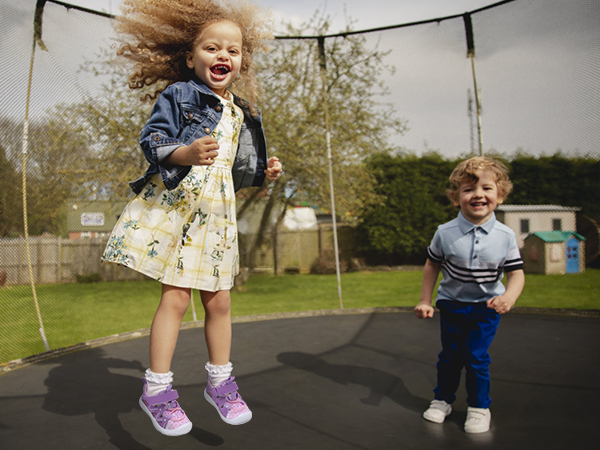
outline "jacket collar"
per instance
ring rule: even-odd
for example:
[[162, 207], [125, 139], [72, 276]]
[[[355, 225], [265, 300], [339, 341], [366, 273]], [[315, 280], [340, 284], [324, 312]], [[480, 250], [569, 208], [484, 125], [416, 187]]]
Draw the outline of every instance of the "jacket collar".
[[472, 231], [473, 229], [478, 228], [482, 229], [488, 234], [491, 232], [495, 225], [496, 221], [495, 213], [492, 214], [492, 216], [488, 221], [481, 225], [476, 225], [467, 220], [461, 212], [459, 212], [457, 220], [458, 220], [458, 226], [462, 233], [466, 234]]
[[193, 75], [191, 79], [187, 82], [203, 94], [211, 96], [218, 100], [220, 98], [219, 97], [207, 87], [196, 75]]

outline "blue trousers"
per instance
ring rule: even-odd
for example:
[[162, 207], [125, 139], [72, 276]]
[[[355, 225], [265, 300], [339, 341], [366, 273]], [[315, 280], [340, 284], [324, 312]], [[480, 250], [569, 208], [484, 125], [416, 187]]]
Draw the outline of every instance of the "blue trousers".
[[488, 351], [496, 332], [500, 319], [500, 315], [487, 307], [486, 303], [466, 303], [455, 301], [440, 300], [435, 303], [440, 312], [442, 350], [438, 357], [437, 370], [437, 386], [434, 390], [436, 399], [445, 401], [450, 404], [456, 399], [456, 392], [459, 386], [462, 368], [466, 368], [466, 386], [468, 406], [480, 408], [489, 408], [491, 401], [489, 394], [490, 388], [489, 365], [491, 361]]

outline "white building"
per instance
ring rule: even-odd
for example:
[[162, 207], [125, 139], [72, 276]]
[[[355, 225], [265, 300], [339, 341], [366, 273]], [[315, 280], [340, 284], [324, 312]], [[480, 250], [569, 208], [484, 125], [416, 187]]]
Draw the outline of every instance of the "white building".
[[516, 235], [519, 248], [523, 247], [525, 238], [531, 233], [537, 232], [558, 231], [576, 231], [576, 213], [582, 208], [576, 207], [568, 207], [557, 205], [499, 205], [496, 210], [496, 218], [514, 231]]

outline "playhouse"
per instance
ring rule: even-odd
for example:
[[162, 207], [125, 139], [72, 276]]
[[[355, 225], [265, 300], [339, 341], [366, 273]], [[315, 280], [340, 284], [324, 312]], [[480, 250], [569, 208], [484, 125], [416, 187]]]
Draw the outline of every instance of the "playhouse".
[[583, 273], [585, 270], [585, 238], [579, 234], [573, 231], [539, 231], [531, 233], [525, 238], [521, 253], [524, 263], [524, 268], [527, 273], [557, 274], [576, 273]]

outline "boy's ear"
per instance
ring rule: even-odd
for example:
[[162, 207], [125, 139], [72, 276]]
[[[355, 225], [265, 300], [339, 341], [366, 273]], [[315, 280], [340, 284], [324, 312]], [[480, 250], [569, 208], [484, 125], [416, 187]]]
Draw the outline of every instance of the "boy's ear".
[[504, 200], [504, 198], [502, 197], [498, 197], [497, 200], [497, 204], [499, 205], [503, 204]]
[[460, 207], [460, 203], [457, 197], [458, 197], [458, 192], [456, 191], [451, 194], [451, 200], [454, 206], [456, 207]]
[[193, 54], [191, 53], [189, 53], [186, 58], [186, 64], [189, 69], [194, 69], [193, 58]]

